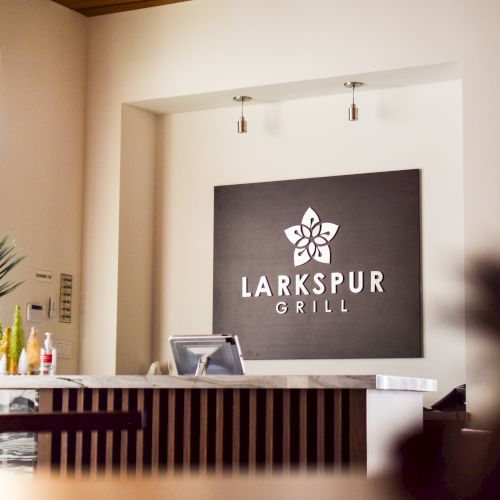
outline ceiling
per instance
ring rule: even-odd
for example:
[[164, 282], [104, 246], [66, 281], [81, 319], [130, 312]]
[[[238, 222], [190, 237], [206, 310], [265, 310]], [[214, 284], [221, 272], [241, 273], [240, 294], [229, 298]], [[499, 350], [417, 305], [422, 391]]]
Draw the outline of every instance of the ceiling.
[[88, 17], [139, 9], [188, 1], [190, 0], [52, 0], [55, 2], [78, 12]]

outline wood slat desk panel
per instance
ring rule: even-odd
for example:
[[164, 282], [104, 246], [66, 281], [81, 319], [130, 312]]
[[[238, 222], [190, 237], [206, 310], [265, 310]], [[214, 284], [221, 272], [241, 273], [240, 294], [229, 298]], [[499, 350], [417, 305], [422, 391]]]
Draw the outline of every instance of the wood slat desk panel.
[[39, 389], [40, 406], [46, 411], [101, 411], [140, 410], [146, 413], [146, 427], [140, 431], [75, 432], [46, 434], [39, 441], [38, 466], [65, 475], [74, 475], [119, 472], [124, 475], [161, 474], [198, 471], [284, 471], [292, 469], [327, 471], [357, 469], [366, 470], [367, 452], [366, 398], [367, 391], [363, 389], [223, 389], [159, 388], [60, 389]]

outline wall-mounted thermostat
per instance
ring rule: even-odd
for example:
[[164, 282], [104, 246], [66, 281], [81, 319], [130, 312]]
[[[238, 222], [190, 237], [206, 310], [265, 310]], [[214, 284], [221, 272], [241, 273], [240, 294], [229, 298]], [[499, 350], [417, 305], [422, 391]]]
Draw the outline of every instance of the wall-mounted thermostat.
[[29, 303], [28, 302], [27, 307], [26, 316], [28, 321], [36, 323], [41, 322], [44, 318], [44, 310], [43, 306], [39, 304]]

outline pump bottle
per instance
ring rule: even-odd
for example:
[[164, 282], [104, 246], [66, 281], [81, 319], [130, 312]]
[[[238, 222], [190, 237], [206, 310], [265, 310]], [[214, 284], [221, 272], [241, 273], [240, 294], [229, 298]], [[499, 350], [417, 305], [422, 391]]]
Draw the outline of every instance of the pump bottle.
[[52, 333], [46, 332], [45, 334], [46, 338], [44, 342], [44, 346], [41, 350], [40, 363], [40, 375], [56, 375], [57, 352], [52, 343]]

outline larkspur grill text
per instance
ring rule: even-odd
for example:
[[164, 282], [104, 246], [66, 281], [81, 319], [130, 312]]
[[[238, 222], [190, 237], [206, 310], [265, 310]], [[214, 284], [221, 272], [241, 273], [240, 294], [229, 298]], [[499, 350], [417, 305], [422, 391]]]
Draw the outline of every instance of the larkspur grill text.
[[[301, 296], [320, 296], [326, 293], [335, 294], [348, 291], [355, 294], [365, 291], [371, 293], [384, 293], [383, 283], [384, 275], [380, 270], [366, 272], [362, 271], [351, 271], [347, 273], [347, 277], [341, 272], [331, 272], [328, 277], [324, 273], [306, 274], [296, 274], [292, 277], [288, 275], [279, 275], [271, 283], [267, 276], [263, 275], [256, 279], [253, 288], [248, 276], [243, 276], [241, 280], [241, 297], [245, 299], [258, 298], [262, 296], [272, 297]], [[329, 299], [321, 300], [314, 299], [307, 304], [304, 300], [296, 300], [294, 310], [298, 314], [303, 314], [308, 311], [313, 313], [322, 312], [332, 312], [332, 305]], [[291, 309], [287, 301], [280, 301], [275, 305], [275, 309], [278, 314], [285, 314]], [[345, 299], [340, 299], [338, 309], [342, 312], [349, 312]]]

